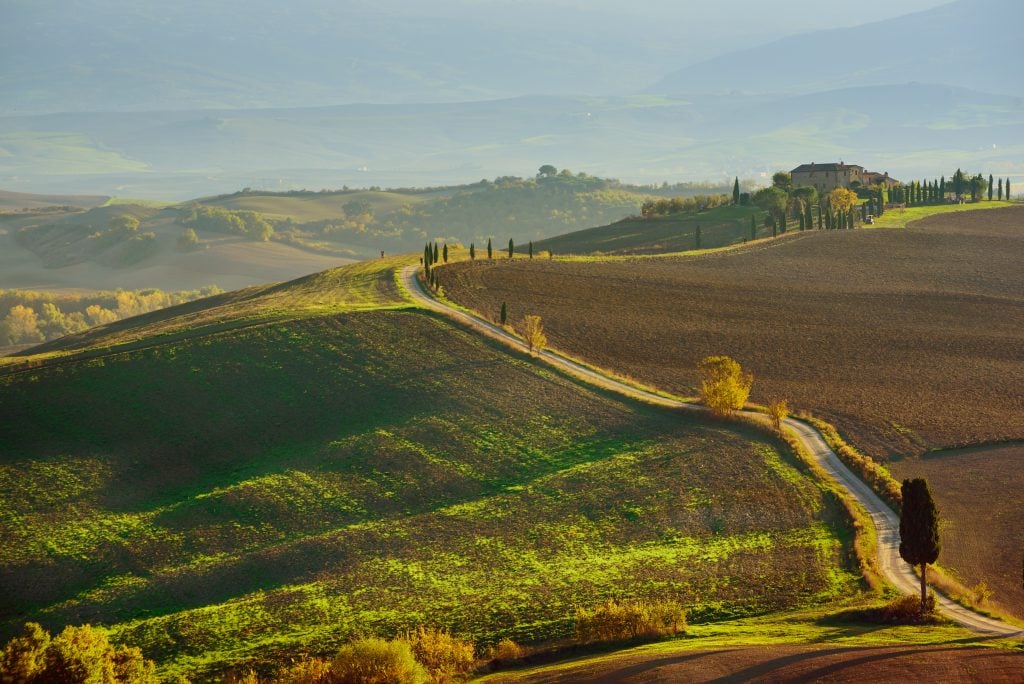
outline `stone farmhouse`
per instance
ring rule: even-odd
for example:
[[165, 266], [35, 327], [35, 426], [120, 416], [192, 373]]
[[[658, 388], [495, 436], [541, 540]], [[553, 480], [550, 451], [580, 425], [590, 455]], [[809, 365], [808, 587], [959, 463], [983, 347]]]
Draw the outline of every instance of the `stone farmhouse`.
[[863, 167], [855, 164], [846, 164], [842, 161], [835, 163], [818, 164], [814, 163], [800, 165], [791, 171], [793, 187], [805, 187], [810, 186], [816, 188], [819, 193], [826, 193], [838, 187], [846, 188], [871, 185], [878, 183], [883, 183], [888, 187], [899, 185], [898, 181], [890, 178], [887, 172], [883, 173], [868, 171]]

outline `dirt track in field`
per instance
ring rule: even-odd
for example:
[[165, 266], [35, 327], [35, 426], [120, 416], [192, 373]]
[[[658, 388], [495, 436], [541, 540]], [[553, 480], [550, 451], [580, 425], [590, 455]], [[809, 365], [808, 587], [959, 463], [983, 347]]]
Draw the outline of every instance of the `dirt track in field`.
[[503, 260], [453, 264], [439, 270], [447, 295], [458, 303], [494, 317], [506, 301], [513, 323], [528, 313], [542, 315], [551, 345], [595, 364], [682, 395], [695, 393], [697, 361], [710, 354], [729, 354], [756, 376], [753, 401], [782, 397], [831, 421], [861, 448], [880, 457], [916, 456], [931, 448], [1024, 437], [1024, 383], [1020, 382], [1024, 340], [1024, 207], [1008, 209], [934, 217], [905, 229], [810, 232], [717, 255], [613, 261]]
[[657, 653], [601, 660], [576, 667], [566, 665], [545, 671], [497, 676], [488, 681], [551, 684], [563, 682], [622, 683], [660, 682], [901, 682], [1019, 682], [1024, 664], [1024, 654], [984, 648], [957, 648], [921, 646], [860, 648], [796, 645], [765, 646], [681, 651], [674, 654]]

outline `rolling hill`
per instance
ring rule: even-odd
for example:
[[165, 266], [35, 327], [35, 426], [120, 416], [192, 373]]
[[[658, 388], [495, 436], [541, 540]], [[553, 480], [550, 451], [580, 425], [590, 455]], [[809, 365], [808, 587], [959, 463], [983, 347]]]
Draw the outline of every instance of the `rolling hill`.
[[0, 427], [0, 503], [4, 564], [0, 572], [0, 623], [6, 636], [29, 618], [53, 627], [86, 621], [110, 624], [115, 640], [137, 645], [160, 662], [162, 674], [215, 672], [240, 663], [279, 662], [298, 653], [328, 653], [355, 633], [393, 634], [421, 623], [441, 625], [484, 645], [507, 635], [524, 642], [566, 635], [575, 608], [615, 597], [676, 597], [696, 622], [817, 605], [856, 592], [857, 578], [845, 569], [849, 551], [845, 513], [815, 485], [782, 444], [745, 430], [700, 424], [684, 416], [603, 395], [488, 344], [439, 317], [410, 308], [395, 288], [394, 261], [343, 268], [272, 288], [227, 294], [117, 324], [67, 345], [60, 356], [28, 354], [0, 365], [0, 409], [11, 418]]
[[682, 68], [651, 87], [650, 92], [675, 95], [731, 92], [808, 94], [842, 87], [904, 84], [913, 81], [934, 82], [1018, 96], [1024, 95], [1021, 79], [1005, 68], [1011, 56], [1021, 54], [1016, 28], [1024, 19], [1024, 8], [1014, 0], [958, 0], [938, 7], [892, 19], [786, 37], [778, 41], [721, 56]]
[[[1016, 256], [1020, 252], [1022, 207], [939, 215], [898, 230], [809, 231], [716, 254], [663, 257], [507, 260], [453, 264], [438, 270], [447, 297], [475, 311], [494, 312], [506, 301], [512, 324], [528, 314], [541, 316], [552, 345], [586, 361], [682, 395], [692, 394], [697, 382], [695, 366], [706, 355], [725, 353], [740, 361], [756, 378], [752, 398], [763, 403], [780, 397], [835, 424], [857, 447], [886, 460], [899, 476], [929, 475], [940, 506], [958, 514], [950, 524], [962, 545], [940, 557], [971, 586], [982, 581], [999, 590], [996, 599], [1013, 612], [1020, 606], [1019, 559], [1003, 546], [1007, 534], [1021, 522], [1012, 492], [1021, 485], [1012, 464], [1024, 435], [1021, 388], [1018, 383], [1024, 325], [1024, 299]], [[984, 453], [956, 448], [1006, 442]], [[973, 476], [967, 488], [961, 474], [970, 462]]]

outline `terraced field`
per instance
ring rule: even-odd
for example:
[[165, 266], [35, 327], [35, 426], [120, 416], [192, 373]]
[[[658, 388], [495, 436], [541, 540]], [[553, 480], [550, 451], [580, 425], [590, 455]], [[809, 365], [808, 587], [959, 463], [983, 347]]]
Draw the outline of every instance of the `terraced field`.
[[[111, 625], [115, 640], [140, 646], [167, 674], [212, 672], [234, 664], [329, 652], [356, 633], [394, 634], [417, 624], [438, 624], [484, 644], [506, 635], [524, 641], [566, 635], [575, 609], [613, 597], [674, 597], [686, 603], [695, 622], [823, 604], [856, 593], [859, 580], [848, 571], [847, 523], [781, 444], [751, 433], [698, 424], [685, 416], [608, 397], [488, 344], [434, 315], [408, 309], [387, 294], [394, 281], [390, 266], [377, 262], [378, 285], [359, 284], [358, 268], [210, 303], [209, 315], [225, 327], [209, 327], [194, 303], [176, 318], [147, 319], [69, 347], [60, 359], [30, 358], [0, 370], [0, 573], [0, 626], [7, 637], [25, 620], [37, 619], [50, 629], [86, 621]], [[348, 300], [363, 302], [368, 288], [381, 308], [346, 309]], [[247, 325], [230, 327], [232, 304]]]

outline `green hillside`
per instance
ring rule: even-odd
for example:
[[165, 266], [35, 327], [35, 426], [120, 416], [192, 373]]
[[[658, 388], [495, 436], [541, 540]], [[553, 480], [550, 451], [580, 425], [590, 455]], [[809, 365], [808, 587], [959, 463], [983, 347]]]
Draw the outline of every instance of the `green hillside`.
[[820, 604], [855, 592], [858, 579], [844, 568], [849, 554], [846, 520], [780, 444], [756, 433], [694, 422], [690, 417], [609, 397], [487, 343], [437, 316], [408, 307], [394, 288], [394, 262], [381, 261], [265, 289], [219, 295], [204, 308], [195, 302], [110, 326], [99, 337], [79, 337], [62, 358], [28, 357], [0, 366], [0, 491], [0, 631], [7, 638], [27, 619], [39, 620], [50, 629], [84, 621], [112, 626], [114, 640], [140, 646], [167, 674], [212, 672], [239, 663], [276, 661], [302, 653], [328, 653], [356, 633], [391, 635], [419, 624], [440, 625], [484, 645], [506, 635], [524, 642], [567, 635], [575, 609], [613, 597], [676, 597], [697, 622]]
[[[534, 243], [535, 250], [547, 250], [559, 255], [578, 254], [593, 254], [610, 255], [667, 253], [721, 247], [771, 235], [771, 230], [763, 225], [764, 212], [754, 207], [740, 206], [724, 206], [697, 212], [648, 217], [632, 217], [607, 225], [576, 231]], [[700, 230], [700, 245], [697, 241], [698, 226]], [[752, 216], [755, 223], [753, 233], [751, 223]]]

